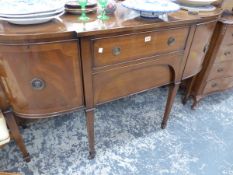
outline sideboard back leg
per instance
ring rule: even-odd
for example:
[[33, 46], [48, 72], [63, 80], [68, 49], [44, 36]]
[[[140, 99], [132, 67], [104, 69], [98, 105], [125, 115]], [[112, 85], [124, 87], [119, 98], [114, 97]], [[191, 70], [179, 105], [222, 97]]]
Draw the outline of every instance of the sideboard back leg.
[[173, 104], [175, 98], [178, 90], [179, 88], [180, 83], [176, 83], [169, 86], [171, 87], [169, 89], [167, 101], [164, 115], [163, 120], [161, 124], [161, 128], [164, 129], [166, 128], [168, 119], [169, 119], [169, 115]]
[[189, 97], [190, 97], [193, 85], [193, 83], [194, 83], [196, 78], [194, 77], [190, 79], [187, 84], [184, 99], [183, 97], [182, 103], [185, 105], [186, 104]]
[[25, 161], [28, 162], [31, 160], [30, 157], [30, 156], [25, 146], [24, 141], [21, 135], [17, 124], [13, 113], [11, 112], [13, 111], [7, 111], [2, 113], [4, 114], [4, 115], [8, 126], [10, 130], [12, 136], [19, 148], [23, 155]]
[[90, 109], [92, 110], [86, 110], [86, 120], [87, 132], [88, 136], [89, 150], [89, 154], [88, 159], [92, 159], [94, 158], [96, 154], [95, 149], [94, 133], [94, 109]]

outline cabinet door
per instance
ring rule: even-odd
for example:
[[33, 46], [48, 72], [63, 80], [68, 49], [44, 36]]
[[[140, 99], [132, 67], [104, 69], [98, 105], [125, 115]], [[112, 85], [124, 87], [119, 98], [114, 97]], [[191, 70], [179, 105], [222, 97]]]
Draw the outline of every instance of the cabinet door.
[[50, 115], [55, 115], [61, 112], [65, 112], [79, 107], [83, 105], [83, 94], [81, 76], [80, 62], [77, 41], [64, 41], [66, 42], [48, 43], [37, 43], [25, 45], [0, 45], [0, 51], [1, 81], [10, 103], [15, 113], [23, 117], [40, 117]]
[[183, 79], [190, 77], [196, 74], [201, 70], [203, 61], [204, 61], [204, 58], [208, 50], [209, 43], [215, 27], [216, 22], [215, 21], [213, 22], [205, 23], [197, 25], [193, 40], [191, 46], [189, 54], [187, 60], [183, 76]]

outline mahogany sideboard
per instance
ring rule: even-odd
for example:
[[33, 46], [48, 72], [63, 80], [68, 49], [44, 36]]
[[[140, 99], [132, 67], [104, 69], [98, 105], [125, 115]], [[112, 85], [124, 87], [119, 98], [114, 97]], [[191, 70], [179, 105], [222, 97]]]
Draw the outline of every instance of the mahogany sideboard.
[[210, 48], [206, 56], [203, 67], [202, 71], [197, 75], [191, 78], [187, 87], [187, 90], [183, 102], [185, 103], [191, 95], [194, 100], [192, 107], [193, 109], [201, 99], [206, 96], [213, 93], [220, 92], [233, 87], [233, 29], [233, 15], [225, 15], [218, 21], [210, 44]]
[[[39, 25], [23, 26], [13, 25], [6, 22], [0, 22], [0, 68], [1, 98], [0, 102], [1, 110], [6, 114], [26, 118], [40, 118], [52, 116], [82, 108], [86, 110], [86, 116], [90, 158], [95, 157], [94, 138], [94, 110], [96, 106], [123, 97], [165, 85], [170, 85], [166, 107], [161, 127], [165, 128], [172, 105], [181, 80], [194, 76], [201, 70], [204, 57], [208, 49], [209, 42], [217, 20], [221, 13], [220, 9], [211, 12], [192, 15], [185, 11], [181, 11], [170, 14], [167, 22], [156, 19], [150, 20], [133, 16], [133, 12], [119, 5], [115, 13], [108, 21], [98, 21], [95, 14], [90, 15], [91, 20], [84, 24], [77, 20], [77, 16], [66, 14], [59, 19], [51, 22]], [[22, 139], [18, 139], [18, 143], [24, 146]], [[24, 156], [28, 156], [27, 152], [22, 149]]]

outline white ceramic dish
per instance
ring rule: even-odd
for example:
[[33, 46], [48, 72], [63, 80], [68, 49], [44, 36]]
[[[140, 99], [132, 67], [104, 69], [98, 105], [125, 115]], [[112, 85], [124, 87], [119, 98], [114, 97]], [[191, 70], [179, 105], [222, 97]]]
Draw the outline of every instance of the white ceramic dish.
[[208, 12], [216, 10], [216, 7], [212, 5], [199, 7], [187, 6], [180, 5], [181, 9], [187, 10], [188, 11], [203, 12]]
[[[78, 15], [82, 13], [82, 10], [80, 9], [73, 9], [65, 8], [65, 10], [67, 13], [74, 14], [78, 14]], [[97, 7], [93, 7], [95, 8], [87, 8], [85, 9], [85, 13], [92, 13], [97, 11]]]
[[45, 17], [29, 18], [0, 18], [0, 20], [4, 20], [9, 22], [10, 23], [21, 25], [39, 24], [47, 22], [64, 14], [64, 10], [63, 12], [50, 16]]
[[64, 7], [65, 3], [65, 0], [9, 0], [0, 0], [0, 14], [17, 15], [28, 14], [32, 14], [44, 12], [48, 12], [56, 10], [61, 8]]
[[159, 15], [163, 15], [169, 13], [177, 11], [181, 8], [180, 7], [179, 5], [168, 0], [143, 0], [145, 1], [139, 0], [127, 0], [123, 2], [122, 1], [122, 5], [130, 9], [140, 12], [140, 14], [142, 17], [155, 18], [159, 16]]
[[187, 6], [206, 6], [211, 4], [216, 1], [218, 0], [176, 0], [177, 2]]
[[0, 14], [0, 17], [7, 18], [32, 18], [45, 17], [54, 15], [60, 13], [64, 11], [64, 7], [61, 8], [53, 11], [48, 12], [44, 12], [40, 13], [30, 14], [16, 15]]

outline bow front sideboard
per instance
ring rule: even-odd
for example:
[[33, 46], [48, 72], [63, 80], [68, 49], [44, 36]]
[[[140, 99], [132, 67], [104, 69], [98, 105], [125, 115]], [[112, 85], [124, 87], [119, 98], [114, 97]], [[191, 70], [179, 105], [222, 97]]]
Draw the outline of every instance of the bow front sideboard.
[[115, 13], [108, 21], [100, 21], [96, 19], [96, 14], [92, 14], [88, 22], [82, 23], [73, 15], [64, 15], [58, 20], [38, 25], [24, 26], [13, 25], [6, 22], [0, 22], [0, 97], [0, 103], [3, 113], [24, 118], [40, 118], [52, 116], [79, 109], [85, 109], [88, 135], [90, 158], [95, 157], [94, 140], [94, 109], [98, 105], [134, 94], [165, 85], [170, 85], [165, 111], [161, 126], [165, 129], [172, 105], [181, 81], [195, 75], [201, 70], [204, 57], [217, 20], [221, 14], [221, 10], [195, 15], [188, 14], [185, 10], [170, 14], [167, 22], [156, 19], [150, 20], [132, 16], [133, 12], [119, 5]]

